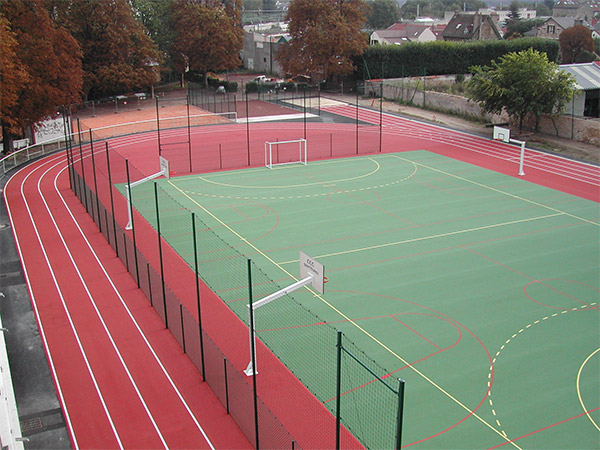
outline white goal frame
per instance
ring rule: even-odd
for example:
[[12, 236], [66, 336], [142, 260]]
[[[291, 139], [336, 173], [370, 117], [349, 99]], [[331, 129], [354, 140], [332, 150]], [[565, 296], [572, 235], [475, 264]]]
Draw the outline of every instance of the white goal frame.
[[160, 171], [154, 174], [148, 176], [142, 179], [126, 184], [125, 194], [127, 201], [127, 205], [128, 221], [125, 228], [127, 230], [131, 230], [133, 227], [133, 220], [132, 222], [133, 210], [132, 201], [130, 193], [132, 188], [139, 185], [163, 175], [166, 179], [170, 177], [170, 166], [169, 161], [165, 158], [159, 155], [159, 163]]
[[[299, 163], [307, 166], [307, 139], [297, 139], [295, 140], [279, 141], [273, 142], [265, 141], [265, 166], [271, 169], [275, 166], [280, 165], [296, 164]], [[293, 144], [298, 142], [298, 160], [291, 161], [279, 163], [280, 162], [274, 162], [273, 155], [273, 147], [277, 145], [286, 144]], [[275, 156], [275, 161], [277, 158], [277, 153]]]

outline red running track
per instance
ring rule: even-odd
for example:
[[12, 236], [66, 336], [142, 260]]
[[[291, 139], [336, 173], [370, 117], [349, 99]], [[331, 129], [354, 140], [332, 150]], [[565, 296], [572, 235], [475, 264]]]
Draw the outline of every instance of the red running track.
[[74, 448], [228, 448], [252, 448], [219, 402], [146, 299], [69, 187], [64, 154], [39, 160], [16, 173], [6, 185], [5, 196], [35, 314], [71, 439]]

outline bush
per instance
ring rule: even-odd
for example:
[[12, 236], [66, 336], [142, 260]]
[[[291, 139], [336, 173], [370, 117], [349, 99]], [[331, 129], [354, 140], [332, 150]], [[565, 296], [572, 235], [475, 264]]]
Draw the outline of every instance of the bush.
[[371, 46], [359, 57], [355, 59], [359, 78], [365, 79], [384, 78], [390, 78], [429, 75], [464, 74], [469, 73], [469, 67], [476, 65], [489, 65], [494, 60], [507, 53], [520, 51], [531, 48], [547, 54], [549, 61], [557, 61], [559, 50], [558, 42], [554, 40], [537, 38], [524, 38], [507, 41], [501, 40], [463, 42], [436, 41], [423, 43], [408, 43], [400, 46], [384, 45]]

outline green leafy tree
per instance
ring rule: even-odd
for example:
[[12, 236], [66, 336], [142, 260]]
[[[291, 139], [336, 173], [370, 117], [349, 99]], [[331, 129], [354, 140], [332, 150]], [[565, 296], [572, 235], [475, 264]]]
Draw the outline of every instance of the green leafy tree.
[[567, 64], [582, 62], [584, 52], [593, 53], [594, 51], [594, 43], [591, 32], [588, 28], [582, 25], [577, 25], [566, 29], [559, 35], [559, 42], [561, 50], [562, 59], [562, 63]]
[[371, 9], [367, 19], [367, 27], [371, 29], [384, 29], [399, 21], [401, 17], [400, 8], [396, 0], [373, 0], [368, 2]]
[[289, 32], [292, 40], [282, 46], [276, 56], [285, 72], [292, 75], [309, 75], [316, 82], [335, 78], [353, 71], [354, 67], [352, 57], [361, 54], [367, 47], [367, 37], [361, 30], [365, 24], [368, 5], [362, 0], [292, 0], [288, 8]]
[[503, 39], [509, 39], [523, 36], [527, 32], [543, 23], [545, 19], [532, 19], [528, 20], [519, 20], [511, 21], [508, 23], [506, 32]]
[[130, 0], [135, 16], [142, 24], [150, 37], [157, 46], [163, 58], [167, 57], [168, 53], [172, 46], [175, 35], [172, 16], [173, 13], [172, 2], [161, 0]]
[[[21, 134], [28, 127], [49, 116], [56, 116], [57, 106], [80, 101], [82, 84], [81, 52], [77, 43], [64, 28], [54, 24], [43, 0], [12, 0], [8, 2], [0, 2], [0, 15], [4, 17], [2, 29], [2, 45], [0, 74], [2, 78], [2, 106], [0, 116], [2, 120], [3, 134], [6, 150], [11, 150], [12, 134]], [[15, 80], [17, 76], [23, 78]]]
[[551, 114], [560, 113], [564, 108], [566, 102], [572, 97], [575, 87], [575, 80], [571, 75], [559, 69], [558, 65], [549, 61], [546, 55], [531, 49], [515, 53], [509, 53], [499, 58], [500, 62], [492, 61], [491, 67], [485, 66], [476, 66], [471, 68], [474, 75], [468, 83], [469, 96], [487, 112], [500, 114], [504, 109], [512, 117], [517, 119], [520, 133], [522, 131], [523, 121], [528, 114], [533, 114], [537, 121], [540, 114]]
[[513, 21], [518, 21], [521, 19], [519, 11], [520, 5], [518, 1], [514, 0], [510, 3], [509, 8], [509, 12], [508, 16], [507, 23], [509, 23]]
[[173, 17], [176, 34], [171, 55], [178, 71], [182, 73], [188, 70], [202, 74], [206, 84], [207, 80], [206, 74], [210, 71], [219, 71], [236, 68], [241, 64], [239, 54], [243, 45], [243, 30], [241, 26], [241, 0], [234, 0], [223, 2], [219, 0], [175, 0], [173, 4]]
[[135, 90], [145, 89], [157, 82], [158, 66], [161, 60], [159, 51], [140, 22], [135, 18], [133, 10], [127, 0], [98, 1], [94, 0], [45, 0], [53, 4], [54, 15], [68, 29], [78, 42], [83, 52], [84, 90], [88, 100]]

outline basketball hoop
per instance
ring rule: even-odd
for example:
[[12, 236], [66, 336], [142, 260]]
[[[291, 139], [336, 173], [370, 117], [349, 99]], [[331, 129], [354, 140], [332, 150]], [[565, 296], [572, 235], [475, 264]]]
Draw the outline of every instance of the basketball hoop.
[[324, 276], [323, 279], [323, 283], [327, 283], [328, 282], [328, 278]]

